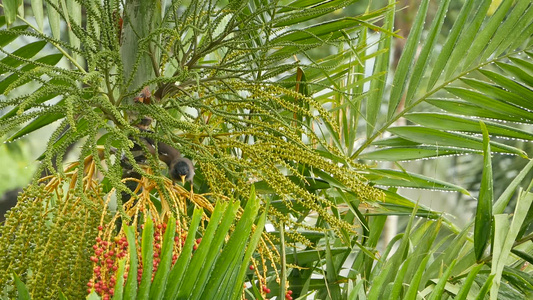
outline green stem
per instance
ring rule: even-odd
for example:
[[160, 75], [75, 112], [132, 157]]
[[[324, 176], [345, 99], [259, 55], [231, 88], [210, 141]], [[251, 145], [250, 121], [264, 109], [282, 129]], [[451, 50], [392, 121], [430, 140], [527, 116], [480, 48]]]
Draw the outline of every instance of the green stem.
[[285, 249], [284, 228], [284, 222], [280, 220], [280, 241], [281, 263], [281, 270], [280, 275], [281, 279], [280, 284], [280, 292], [279, 296], [281, 300], [285, 298], [286, 290], [286, 254]]
[[149, 46], [149, 51], [150, 49], [149, 55], [152, 65], [154, 72], [156, 77], [160, 77], [159, 66], [156, 59], [154, 50], [150, 44]]
[[113, 88], [110, 83], [109, 70], [108, 66], [106, 65], [104, 73], [105, 78], [105, 82], [107, 90], [107, 93], [106, 93], [110, 101], [113, 105], [116, 105], [116, 102], [114, 98], [113, 92]]

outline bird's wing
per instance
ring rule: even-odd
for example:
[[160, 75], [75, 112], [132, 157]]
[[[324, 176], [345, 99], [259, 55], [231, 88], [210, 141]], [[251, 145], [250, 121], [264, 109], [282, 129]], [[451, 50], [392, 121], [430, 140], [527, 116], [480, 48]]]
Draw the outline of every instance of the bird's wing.
[[181, 157], [181, 153], [178, 150], [171, 146], [165, 143], [159, 141], [158, 146], [158, 152], [160, 160], [164, 162], [170, 167], [171, 163], [177, 159]]

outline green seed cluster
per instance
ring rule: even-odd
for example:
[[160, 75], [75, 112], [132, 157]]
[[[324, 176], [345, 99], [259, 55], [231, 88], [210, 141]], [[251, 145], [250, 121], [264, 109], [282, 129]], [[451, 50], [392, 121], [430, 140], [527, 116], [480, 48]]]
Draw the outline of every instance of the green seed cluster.
[[63, 184], [59, 185], [54, 188], [46, 187], [42, 184], [33, 184], [20, 194], [17, 205], [7, 213], [5, 225], [0, 228], [0, 288], [14, 298], [16, 291], [11, 273], [15, 272], [27, 286], [33, 299], [59, 299], [59, 291], [70, 299], [81, 299], [85, 296], [83, 287], [90, 278], [91, 261], [89, 260], [91, 245], [97, 233], [97, 227], [101, 212], [94, 208], [87, 208], [79, 198], [70, 193], [63, 193]]
[[[328, 114], [311, 98], [274, 85], [255, 85], [244, 81], [233, 80], [224, 82], [222, 88], [206, 84], [200, 87], [190, 86], [187, 90], [188, 94], [201, 95], [201, 99], [191, 99], [185, 94], [177, 93], [172, 96], [183, 105], [194, 107], [209, 117], [209, 123], [203, 126], [197, 143], [191, 144], [191, 148], [183, 147], [184, 152], [191, 149], [191, 156], [196, 155], [197, 167], [202, 173], [212, 193], [228, 196], [246, 195], [244, 188], [251, 182], [264, 181], [280, 199], [284, 200], [292, 215], [298, 216], [299, 212], [291, 207], [291, 203], [295, 203], [311, 211], [317, 212], [329, 225], [334, 232], [346, 231], [355, 233], [357, 227], [342, 220], [330, 212], [330, 208], [337, 205], [325, 197], [310, 191], [305, 187], [309, 184], [300, 169], [303, 165], [312, 173], [314, 169], [327, 173], [345, 186], [347, 190], [355, 193], [361, 202], [374, 202], [383, 199], [383, 193], [369, 185], [366, 180], [358, 172], [366, 167], [359, 165], [347, 167], [331, 161], [318, 153], [313, 143], [309, 144], [302, 141], [302, 135], [308, 136], [311, 141], [321, 140], [309, 127], [294, 119], [295, 114], [302, 116], [311, 122], [330, 122], [333, 128], [335, 123], [327, 118]], [[311, 244], [293, 228], [298, 227], [288, 214], [273, 210], [271, 221], [282, 220], [291, 227], [291, 233], [299, 243], [306, 245]], [[157, 120], [162, 127], [174, 127], [162, 118]], [[314, 106], [319, 112], [318, 116], [314, 115], [310, 106]], [[287, 175], [295, 176], [300, 183], [290, 180]], [[225, 130], [219, 131], [220, 126], [226, 126]], [[242, 91], [238, 96], [235, 91]], [[213, 88], [211, 93], [207, 87]], [[340, 153], [332, 152], [340, 157]]]

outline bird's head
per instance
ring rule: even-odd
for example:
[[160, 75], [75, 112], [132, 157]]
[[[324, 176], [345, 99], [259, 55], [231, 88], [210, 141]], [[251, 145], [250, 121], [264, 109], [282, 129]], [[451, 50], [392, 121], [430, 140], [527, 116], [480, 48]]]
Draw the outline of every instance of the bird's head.
[[195, 172], [194, 171], [194, 167], [191, 161], [186, 158], [180, 157], [174, 161], [171, 165], [170, 170], [170, 176], [173, 180], [180, 181], [184, 184], [186, 180], [192, 184]]

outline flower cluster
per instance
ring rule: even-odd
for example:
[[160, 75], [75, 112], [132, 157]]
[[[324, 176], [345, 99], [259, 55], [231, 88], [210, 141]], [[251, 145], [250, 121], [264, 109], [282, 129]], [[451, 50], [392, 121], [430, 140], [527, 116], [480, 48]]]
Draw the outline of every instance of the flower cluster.
[[[116, 274], [118, 267], [118, 260], [125, 257], [128, 253], [128, 243], [125, 236], [119, 237], [115, 237], [112, 242], [103, 240], [100, 236], [96, 237], [96, 243], [93, 245], [94, 255], [89, 258], [93, 263], [93, 277], [87, 284], [89, 294], [93, 289], [104, 299], [110, 299], [114, 294], [114, 288], [117, 281]], [[101, 233], [103, 231], [103, 227], [99, 226], [98, 228]], [[124, 274], [125, 278], [127, 278], [127, 274]]]
[[[93, 247], [94, 252], [90, 259], [94, 265], [92, 278], [87, 284], [87, 293], [90, 293], [94, 290], [103, 300], [110, 299], [114, 296], [115, 289], [118, 279], [119, 261], [129, 255], [127, 238], [122, 233], [112, 238], [107, 235], [104, 231], [104, 227], [100, 225], [98, 228], [100, 234], [96, 238]], [[167, 228], [167, 224], [155, 219], [151, 220], [155, 223], [153, 237], [153, 249], [151, 281], [153, 281], [161, 260], [161, 251], [163, 247], [163, 237]], [[184, 230], [180, 221], [176, 221], [176, 230], [174, 234], [173, 243], [172, 265], [174, 265], [178, 259], [187, 237], [187, 231]], [[137, 281], [139, 285], [143, 277], [143, 265], [142, 256], [138, 255]], [[126, 283], [130, 266], [126, 264], [123, 277]], [[140, 246], [143, 242], [140, 240], [136, 245], [136, 252], [141, 253]], [[194, 250], [196, 250], [202, 238], [195, 239]], [[141, 225], [139, 229], [144, 230], [144, 225]], [[112, 222], [108, 225], [114, 229]], [[138, 233], [139, 237], [142, 234]]]

